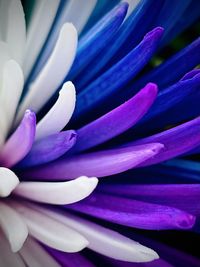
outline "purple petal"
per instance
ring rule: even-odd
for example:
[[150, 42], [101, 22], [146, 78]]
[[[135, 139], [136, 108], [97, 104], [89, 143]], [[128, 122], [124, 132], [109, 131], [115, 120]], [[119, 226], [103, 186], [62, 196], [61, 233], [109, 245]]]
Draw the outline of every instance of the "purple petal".
[[195, 69], [185, 74], [181, 79], [181, 81], [182, 81], [186, 80], [191, 79], [200, 73], [200, 69]]
[[93, 267], [95, 266], [84, 257], [79, 253], [64, 253], [60, 251], [56, 250], [53, 249], [49, 247], [45, 247], [45, 248], [58, 263], [61, 264], [62, 267]]
[[178, 209], [162, 205], [152, 204], [145, 202], [119, 197], [121, 196], [112, 196], [105, 194], [94, 193], [93, 195], [82, 201], [71, 205], [67, 205], [66, 208], [81, 212], [102, 219], [127, 226], [132, 227], [143, 229], [153, 230], [174, 229], [189, 229], [194, 226], [195, 221], [195, 217], [192, 215]]
[[165, 148], [160, 154], [140, 164], [140, 168], [142, 166], [146, 166], [158, 163], [180, 155], [185, 153], [193, 149], [199, 145], [200, 145], [200, 117], [199, 117], [195, 119], [183, 124], [160, 133], [140, 140], [133, 142], [129, 143], [128, 146], [133, 145], [138, 145], [151, 143], [158, 142], [164, 144]]
[[23, 118], [20, 124], [16, 130], [11, 136], [5, 144], [0, 153], [0, 161], [2, 165], [6, 167], [10, 167], [14, 165], [18, 162], [25, 157], [30, 150], [32, 146], [34, 140], [35, 134], [36, 124], [36, 120], [35, 113], [29, 110], [28, 109], [25, 113]]
[[111, 267], [175, 267], [166, 261], [162, 259], [160, 259], [160, 258], [151, 262], [145, 263], [133, 263], [127, 262], [117, 261], [113, 259], [107, 259], [106, 257], [106, 261], [107, 261], [112, 264]]
[[200, 203], [199, 199], [200, 195], [200, 184], [187, 184], [153, 185], [118, 185], [111, 186], [113, 185], [104, 185], [100, 187], [100, 190], [107, 193], [112, 194], [118, 195], [152, 203], [156, 203], [161, 205], [165, 205], [177, 208], [188, 212], [195, 215], [200, 215]]
[[75, 111], [75, 117], [74, 117], [77, 121], [81, 121], [84, 115], [89, 112], [93, 109], [93, 112], [96, 112], [98, 107], [107, 99], [109, 102], [109, 97], [116, 95], [116, 93], [120, 91], [125, 84], [136, 76], [136, 75], [147, 63], [152, 56], [156, 49], [161, 38], [163, 33], [163, 29], [161, 27], [157, 27], [150, 32], [146, 34], [144, 38], [139, 45], [135, 47], [132, 51], [123, 58], [112, 67], [87, 86], [83, 91], [81, 91], [77, 98], [77, 105]]
[[154, 101], [156, 97], [157, 93], [157, 87], [155, 84], [149, 83], [137, 94], [131, 99], [105, 115], [83, 127], [77, 131], [78, 135], [77, 142], [72, 150], [73, 152], [82, 151], [95, 146], [104, 142], [122, 133], [127, 130], [135, 124], [140, 120], [150, 107]]
[[27, 156], [22, 160], [18, 166], [21, 167], [28, 167], [46, 163], [54, 160], [60, 157], [66, 152], [75, 144], [76, 140], [76, 135], [75, 131], [71, 130], [69, 131], [65, 131], [55, 134], [49, 136], [38, 141], [34, 143], [31, 150]]
[[147, 145], [137, 146], [133, 146], [91, 153], [79, 155], [55, 161], [46, 165], [25, 171], [22, 175], [26, 177], [38, 178], [47, 179], [51, 179], [62, 180], [75, 178], [84, 175], [91, 177], [91, 176], [100, 177], [116, 174], [127, 170], [133, 168], [138, 165], [142, 162], [148, 159], [153, 157], [163, 149], [163, 145], [158, 143], [153, 143]]

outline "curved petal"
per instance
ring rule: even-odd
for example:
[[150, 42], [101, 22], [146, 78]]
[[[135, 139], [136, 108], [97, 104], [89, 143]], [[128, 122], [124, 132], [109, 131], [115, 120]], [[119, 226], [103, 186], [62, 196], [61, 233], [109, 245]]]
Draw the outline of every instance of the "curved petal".
[[70, 179], [78, 177], [84, 175], [91, 177], [91, 176], [102, 177], [111, 175], [119, 173], [135, 167], [158, 154], [163, 149], [163, 145], [158, 143], [147, 144], [149, 145], [136, 146], [132, 146], [124, 148], [120, 148], [109, 150], [102, 151], [79, 155], [59, 160], [40, 167], [38, 167], [22, 172], [22, 175], [29, 178], [41, 178], [42, 180], [49, 179], [63, 180], [64, 179]]
[[29, 110], [27, 110], [24, 115], [23, 119], [18, 127], [8, 140], [3, 147], [0, 152], [0, 161], [3, 166], [10, 167], [14, 165], [18, 162], [23, 158], [24, 158], [31, 148], [34, 140], [35, 135], [36, 121], [35, 113], [34, 113]]
[[98, 179], [94, 177], [90, 178], [82, 176], [74, 180], [66, 182], [55, 182], [57, 183], [49, 182], [21, 182], [14, 192], [16, 194], [31, 200], [44, 203], [61, 205], [70, 204], [81, 200], [85, 198], [93, 192], [97, 185]]
[[[28, 92], [21, 104], [18, 112], [16, 121], [18, 122], [25, 110], [29, 108], [37, 112], [38, 112], [49, 99], [56, 91], [62, 82], [64, 78], [69, 70], [73, 62], [76, 51], [77, 41], [77, 34], [76, 30], [72, 24], [66, 22], [61, 29], [59, 37], [52, 53], [46, 64], [37, 77], [31, 84]], [[42, 95], [40, 93], [42, 89]]]
[[158, 256], [156, 252], [122, 235], [117, 232], [108, 229], [94, 223], [88, 221], [77, 216], [75, 216], [65, 212], [55, 212], [37, 207], [37, 209], [54, 219], [55, 219], [67, 226], [71, 227], [81, 233], [86, 237], [89, 242], [88, 248], [106, 256], [120, 260], [124, 261], [137, 262], [146, 262], [151, 261], [158, 258]]
[[75, 230], [59, 222], [59, 221], [48, 216], [43, 212], [37, 211], [36, 206], [29, 204], [22, 205], [22, 202], [19, 203], [15, 202], [11, 202], [11, 204], [21, 215], [25, 221], [29, 229], [29, 233], [39, 241], [51, 247], [59, 250], [65, 252], [78, 252], [84, 248], [88, 245], [88, 241], [80, 234]]
[[38, 141], [34, 143], [30, 151], [26, 156], [26, 157], [16, 166], [21, 168], [39, 165], [52, 161], [60, 157], [68, 151], [75, 144], [76, 140], [76, 132], [71, 130], [72, 131], [65, 131], [55, 134], [49, 136]]
[[147, 144], [151, 142], [159, 142], [163, 144], [164, 144], [165, 148], [159, 155], [140, 164], [140, 166], [146, 166], [158, 163], [169, 159], [185, 153], [193, 149], [199, 145], [200, 143], [200, 116], [195, 119], [168, 130], [152, 136], [133, 142], [129, 143], [128, 146], [132, 145], [136, 145]]
[[10, 195], [11, 193], [16, 187], [19, 183], [19, 180], [17, 176], [9, 169], [2, 167], [0, 167], [0, 197], [6, 197]]
[[157, 95], [157, 85], [149, 83], [137, 94], [132, 98], [126, 102], [103, 116], [96, 120], [88, 124], [77, 131], [78, 136], [77, 141], [75, 145], [71, 151], [75, 152], [79, 152], [85, 150], [102, 143], [122, 133], [127, 130], [139, 121], [147, 111], [150, 107], [154, 101]]
[[61, 91], [60, 89], [58, 100], [56, 102], [46, 115], [37, 123], [36, 130], [36, 140], [52, 134], [54, 134], [60, 131], [66, 126], [70, 119], [73, 113], [75, 107], [76, 95], [75, 89], [74, 85], [70, 82], [66, 82], [62, 87]]

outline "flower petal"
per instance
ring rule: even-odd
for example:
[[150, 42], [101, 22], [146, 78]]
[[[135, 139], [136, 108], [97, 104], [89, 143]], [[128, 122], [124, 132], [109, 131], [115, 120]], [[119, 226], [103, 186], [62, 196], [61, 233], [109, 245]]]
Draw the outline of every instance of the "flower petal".
[[185, 153], [193, 149], [199, 145], [200, 143], [200, 134], [199, 136], [200, 128], [200, 116], [195, 119], [185, 123], [166, 131], [160, 133], [128, 144], [128, 146], [132, 145], [136, 145], [147, 144], [151, 142], [159, 142], [163, 144], [164, 144], [165, 148], [157, 157], [155, 154], [155, 157], [150, 159], [145, 162], [141, 163], [140, 166], [146, 166], [158, 163], [169, 159]]
[[[75, 80], [77, 89], [84, 89], [93, 79], [107, 70], [115, 63], [119, 61], [131, 51], [141, 40], [145, 34], [148, 30], [153, 28], [152, 22], [153, 22], [158, 14], [162, 4], [161, 0], [156, 2], [152, 0], [144, 1], [139, 1], [139, 3], [127, 20], [126, 19], [113, 37], [107, 45], [93, 60], [88, 66], [89, 71], [88, 73], [87, 69], [81, 73]], [[127, 16], [130, 9], [129, 5]], [[108, 4], [107, 2], [104, 11]], [[135, 0], [131, 2], [136, 2]]]
[[135, 167], [158, 154], [163, 149], [163, 145], [158, 143], [153, 143], [148, 145], [140, 146], [132, 146], [124, 148], [119, 148], [91, 153], [80, 155], [75, 156], [68, 158], [63, 159], [32, 169], [22, 172], [22, 175], [26, 177], [32, 178], [53, 179], [59, 180], [70, 179], [85, 175], [89, 177], [94, 176], [98, 177], [102, 177], [119, 173]]
[[11, 55], [13, 59], [19, 63], [21, 66], [22, 64], [23, 59], [25, 44], [26, 36], [25, 21], [23, 9], [22, 5], [20, 0], [12, 0], [7, 3], [9, 3], [8, 8], [7, 10], [1, 10], [6, 13], [3, 15], [6, 16], [6, 23], [5, 21], [3, 25], [5, 28], [5, 34], [3, 39], [8, 45], [9, 50], [11, 51]]
[[12, 252], [16, 252], [20, 250], [28, 235], [28, 230], [26, 225], [22, 218], [15, 210], [5, 203], [4, 202], [0, 202], [0, 222], [1, 228], [10, 244]]
[[113, 9], [107, 14], [86, 34], [82, 38], [79, 43], [76, 57], [73, 65], [69, 75], [71, 80], [76, 75], [82, 71], [89, 63], [108, 43], [114, 34], [118, 29], [122, 23], [127, 11], [128, 6], [126, 2], [122, 2]]
[[74, 180], [66, 182], [54, 182], [56, 183], [50, 182], [21, 182], [14, 192], [16, 194], [31, 200], [44, 203], [61, 205], [70, 204], [81, 200], [85, 198], [93, 192], [97, 185], [98, 179], [94, 177], [90, 178], [82, 176]]
[[[34, 9], [28, 28], [27, 34], [27, 38], [25, 50], [25, 54], [23, 66], [24, 74], [26, 80], [27, 78], [30, 73], [31, 69], [33, 66], [42, 47], [49, 33], [57, 11], [60, 0], [55, 0], [51, 2], [51, 4], [50, 5], [48, 0], [44, 0], [42, 1], [36, 1]], [[36, 37], [37, 35], [37, 39], [36, 41]]]
[[30, 235], [34, 237], [39, 241], [53, 248], [66, 252], [78, 252], [84, 248], [88, 245], [88, 241], [80, 234], [76, 231], [53, 218], [45, 214], [43, 211], [41, 212], [36, 209], [36, 206], [29, 204], [22, 205], [22, 202], [19, 203], [15, 202], [11, 202], [11, 204], [21, 215], [25, 221], [28, 227]]
[[17, 176], [9, 169], [2, 167], [0, 167], [0, 197], [6, 197], [10, 195], [11, 193], [16, 187], [19, 183], [19, 180]]
[[29, 110], [27, 110], [24, 115], [23, 119], [18, 127], [5, 144], [0, 152], [0, 161], [3, 166], [10, 167], [14, 165], [27, 155], [26, 154], [30, 151], [34, 140], [35, 135], [36, 121], [35, 114]]
[[1, 266], [5, 266], [5, 267], [9, 266], [22, 267], [26, 267], [22, 259], [18, 253], [13, 253], [10, 248], [8, 242], [2, 233], [0, 231], [0, 249], [1, 253], [0, 254], [0, 258]]
[[34, 239], [29, 236], [26, 241], [19, 253], [27, 265], [27, 266], [42, 267], [46, 266], [53, 267], [61, 267], [54, 258], [49, 255]]
[[93, 193], [90, 197], [78, 203], [72, 205], [68, 205], [65, 207], [85, 214], [86, 214], [105, 220], [115, 223], [131, 227], [142, 229], [154, 230], [179, 229], [189, 229], [193, 227], [195, 222], [195, 217], [192, 215], [183, 211], [167, 206], [161, 205], [157, 202], [159, 204], [154, 204], [148, 203], [144, 197], [143, 201], [139, 201], [118, 196], [111, 196], [108, 194]]
[[90, 261], [79, 253], [64, 253], [60, 251], [46, 247], [46, 249], [53, 257], [54, 258], [60, 263], [62, 267], [79, 267], [77, 266], [84, 267], [95, 267]]
[[95, 146], [104, 142], [122, 133], [127, 130], [139, 121], [147, 111], [155, 100], [157, 93], [157, 85], [149, 83], [136, 95], [132, 98], [126, 102], [103, 116], [96, 120], [83, 127], [77, 131], [78, 136], [77, 141], [75, 145], [72, 150], [73, 152], [82, 151]]
[[[200, 55], [199, 51], [200, 47], [200, 38], [197, 38], [196, 40], [186, 47], [174, 55], [156, 68], [155, 68], [150, 72], [147, 74], [142, 76], [142, 78], [137, 81], [132, 85], [134, 89], [140, 88], [145, 85], [148, 81], [155, 82], [158, 86], [160, 88], [164, 88], [170, 85], [171, 85], [179, 79], [187, 72], [198, 65], [200, 61]], [[172, 69], [177, 70], [175, 71], [171, 71]], [[186, 62], [186, 58], [187, 60], [188, 58], [187, 63]]]
[[134, 77], [149, 60], [157, 47], [163, 32], [163, 29], [158, 27], [153, 30], [147, 34], [139, 45], [135, 48], [126, 56], [120, 61], [107, 71], [100, 76], [80, 93], [77, 98], [77, 108], [75, 111], [76, 119], [81, 120], [82, 116], [86, 113], [93, 108], [95, 112], [96, 109], [103, 101], [114, 93], [117, 93], [129, 80], [134, 78]]
[[3, 109], [5, 113], [6, 125], [6, 135], [10, 129], [11, 125], [13, 121], [18, 103], [20, 99], [23, 87], [24, 82], [23, 75], [21, 68], [17, 62], [13, 60], [10, 60], [5, 63], [3, 71], [2, 84], [2, 86], [0, 94], [0, 102]]
[[168, 184], [158, 185], [159, 184], [153, 185], [133, 185], [129, 184], [127, 185], [115, 184], [115, 186], [110, 185], [106, 185], [101, 187], [101, 191], [111, 194], [120, 195], [122, 196], [152, 203], [156, 203], [162, 205], [166, 205], [180, 209], [188, 212], [195, 215], [200, 215], [200, 205], [198, 200], [200, 193], [200, 184], [172, 184], [166, 185]]
[[[56, 91], [62, 82], [65, 76], [69, 70], [73, 62], [76, 50], [77, 42], [77, 34], [76, 30], [72, 24], [66, 23], [61, 29], [59, 37], [52, 53], [46, 64], [39, 74], [35, 80], [31, 83], [29, 92], [28, 92], [19, 108], [16, 121], [18, 122], [24, 112], [25, 109], [30, 108], [36, 112], [38, 112], [49, 99]], [[40, 93], [42, 89], [42, 96]]]
[[[85, 25], [96, 4], [97, 2], [97, 0], [87, 0], [87, 2], [83, 1], [85, 2], [74, 0], [69, 0], [68, 3], [66, 14], [65, 14], [67, 23], [68, 22], [71, 22], [75, 27], [76, 28], [78, 33], [80, 33]], [[82, 11], [79, 14], [79, 16], [77, 16], [77, 11], [80, 10]]]
[[[200, 75], [196, 70], [196, 76], [193, 70], [192, 73], [188, 73], [182, 80], [165, 89], [160, 91], [151, 109], [142, 119], [137, 126], [139, 129], [133, 129], [134, 133], [138, 131], [141, 133], [145, 131], [149, 131], [153, 129], [160, 129], [168, 124], [173, 124], [181, 122], [196, 116], [200, 115], [200, 112], [197, 106], [200, 99], [200, 92], [199, 88], [200, 80]], [[189, 76], [194, 75], [193, 78]], [[191, 105], [193, 107], [191, 110]]]
[[60, 157], [64, 154], [75, 144], [76, 140], [76, 135], [75, 131], [70, 130], [72, 131], [64, 131], [57, 134], [51, 135], [38, 141], [34, 143], [30, 151], [23, 160], [19, 163], [17, 167], [23, 168], [42, 164], [52, 161]]
[[89, 242], [88, 248], [106, 256], [120, 260], [124, 261], [137, 262], [146, 262], [151, 261], [158, 258], [158, 254], [149, 248], [145, 247], [138, 243], [114, 231], [108, 229], [96, 224], [76, 216], [69, 214], [66, 212], [55, 212], [42, 208], [37, 207], [37, 210], [39, 210], [52, 218], [57, 220], [65, 225], [71, 227], [79, 232], [85, 236]]
[[66, 82], [62, 87], [61, 91], [60, 89], [58, 100], [56, 102], [46, 115], [37, 123], [36, 130], [36, 140], [52, 134], [59, 132], [66, 126], [70, 119], [73, 113], [75, 107], [76, 95], [75, 89], [73, 84], [70, 82]]

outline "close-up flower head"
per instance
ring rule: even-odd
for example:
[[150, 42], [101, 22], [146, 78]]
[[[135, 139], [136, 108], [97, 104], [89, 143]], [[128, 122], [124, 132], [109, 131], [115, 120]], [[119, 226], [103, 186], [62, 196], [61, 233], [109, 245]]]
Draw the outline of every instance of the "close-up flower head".
[[194, 0], [22, 0], [0, 0], [0, 267], [183, 267], [200, 267], [199, 249], [200, 237], [200, 54], [200, 0]]

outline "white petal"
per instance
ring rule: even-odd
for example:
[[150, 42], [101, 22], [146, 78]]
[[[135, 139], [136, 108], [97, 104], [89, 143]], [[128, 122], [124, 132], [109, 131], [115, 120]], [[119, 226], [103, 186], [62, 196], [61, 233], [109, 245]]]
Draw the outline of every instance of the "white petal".
[[136, 262], [147, 262], [152, 261], [158, 258], [157, 253], [151, 249], [140, 244], [116, 232], [103, 227], [94, 223], [88, 221], [77, 216], [72, 215], [67, 213], [68, 212], [63, 212], [62, 215], [58, 212], [54, 212], [49, 210], [37, 207], [37, 210], [39, 210], [47, 215], [76, 230], [80, 233], [84, 235], [89, 242], [88, 248], [89, 248], [99, 253], [112, 258], [123, 261]]
[[11, 59], [10, 51], [9, 50], [8, 45], [4, 42], [0, 41], [0, 89], [2, 85], [2, 82], [3, 70], [6, 63], [9, 59]]
[[[69, 22], [73, 23], [73, 24], [77, 30], [78, 33], [80, 33], [83, 28], [88, 20], [97, 2], [97, 0], [89, 0], [85, 1], [75, 0], [70, 0], [69, 2], [68, 0], [68, 5], [67, 7], [65, 17], [66, 15], [66, 21]], [[81, 13], [80, 11], [81, 9]], [[78, 17], [77, 15], [78, 13]]]
[[67, 74], [73, 62], [75, 56], [77, 44], [77, 34], [76, 30], [72, 24], [67, 23], [62, 26], [58, 40], [54, 49], [50, 57], [45, 66], [39, 74], [35, 81], [30, 85], [30, 90], [21, 105], [19, 111], [17, 118], [17, 122], [18, 122], [27, 108], [31, 109], [35, 112], [38, 112], [42, 107], [49, 99], [53, 95], [60, 85]]
[[2, 89], [0, 93], [0, 103], [1, 107], [3, 107], [5, 113], [6, 121], [6, 129], [5, 134], [6, 136], [8, 130], [9, 130], [12, 123], [20, 97], [22, 92], [23, 86], [23, 74], [21, 69], [18, 63], [13, 60], [8, 60], [4, 66], [2, 82]]
[[15, 188], [19, 183], [19, 180], [17, 176], [9, 169], [2, 167], [0, 167], [0, 197], [6, 197], [10, 195], [10, 194]]
[[10, 244], [12, 252], [18, 252], [16, 251], [20, 250], [28, 235], [28, 230], [26, 225], [21, 216], [13, 209], [7, 205], [3, 202], [0, 202], [0, 225], [6, 237]]
[[88, 242], [81, 234], [56, 220], [51, 218], [43, 213], [39, 212], [34, 208], [38, 207], [30, 204], [25, 206], [21, 205], [22, 204], [12, 202], [11, 205], [16, 208], [18, 212], [20, 212], [24, 219], [27, 224], [30, 234], [41, 242], [48, 246], [64, 252], [77, 252], [81, 250], [87, 246]]
[[23, 68], [24, 72], [25, 79], [26, 79], [30, 72], [32, 67], [35, 62], [38, 55], [47, 37], [55, 17], [58, 7], [60, 1], [56, 0], [49, 2], [49, 0], [44, 0], [40, 1], [38, 0], [35, 5], [32, 17], [28, 27], [27, 38], [25, 53]]
[[15, 253], [12, 252], [10, 248], [7, 240], [6, 240], [4, 236], [0, 231], [0, 266], [3, 267], [26, 267], [22, 259], [19, 254]]
[[61, 267], [41, 246], [32, 238], [29, 236], [20, 252], [19, 252], [26, 264], [31, 267]]
[[14, 192], [16, 194], [29, 199], [39, 202], [51, 204], [65, 205], [80, 201], [86, 197], [91, 194], [96, 187], [98, 182], [98, 179], [94, 177], [90, 178], [83, 176], [74, 180], [65, 182], [21, 182]]
[[62, 87], [62, 89], [60, 90], [58, 99], [51, 109], [49, 111], [36, 126], [36, 135], [35, 140], [46, 137], [46, 136], [60, 132], [67, 124], [69, 121], [73, 113], [75, 107], [76, 95], [75, 89], [73, 84], [70, 82], [66, 82]]
[[[137, 5], [140, 1], [141, 0], [126, 0], [126, 1], [129, 5], [129, 7], [126, 15], [126, 19], [129, 17], [132, 12], [136, 7]], [[124, 2], [124, 0], [121, 0], [121, 2]]]
[[7, 29], [5, 41], [7, 43], [10, 50], [12, 54], [12, 58], [15, 59], [21, 66], [22, 62], [24, 53], [26, 36], [25, 21], [23, 9], [22, 5], [20, 0], [10, 0], [9, 3], [9, 8], [7, 16], [7, 24], [6, 22]]

